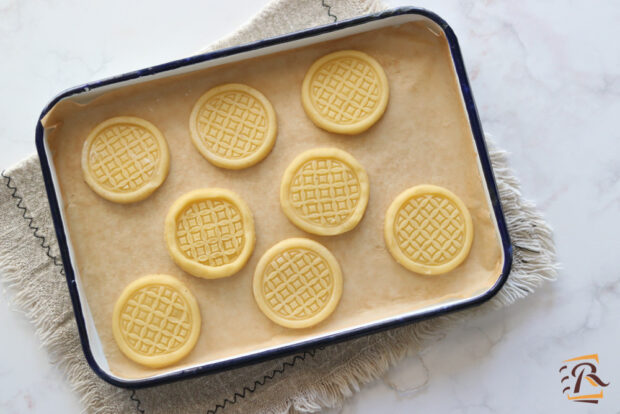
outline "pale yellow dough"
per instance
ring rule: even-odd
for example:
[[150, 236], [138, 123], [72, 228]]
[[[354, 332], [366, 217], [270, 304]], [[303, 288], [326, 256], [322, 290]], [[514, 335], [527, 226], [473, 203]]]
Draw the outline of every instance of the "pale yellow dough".
[[196, 299], [185, 285], [175, 278], [167, 275], [148, 275], [132, 282], [125, 288], [115, 304], [113, 315], [113, 335], [119, 347], [125, 356], [142, 365], [152, 368], [161, 368], [175, 363], [190, 353], [198, 340], [201, 326], [201, 317]]
[[352, 50], [343, 50], [326, 55], [314, 62], [306, 74], [302, 86], [302, 103], [306, 113], [317, 126], [331, 132], [343, 134], [358, 134], [367, 130], [381, 118], [386, 108], [389, 97], [389, 87], [386, 75], [382, 67], [374, 58], [363, 52]]
[[182, 196], [172, 204], [165, 221], [165, 238], [169, 253], [177, 265], [187, 272], [195, 276], [210, 279], [231, 276], [243, 267], [252, 253], [255, 243], [255, 234], [253, 216], [247, 204], [236, 194], [229, 190], [217, 188], [208, 188], [191, 191]]
[[242, 169], [252, 166], [264, 159], [270, 152], [275, 142], [277, 130], [277, 125], [275, 112], [270, 102], [260, 91], [243, 84], [230, 83], [218, 86], [209, 90], [195, 103], [190, 118], [190, 132], [193, 143], [200, 153], [209, 161], [219, 167], [230, 169]]
[[283, 177], [280, 190], [280, 202], [285, 215], [297, 226], [303, 230], [318, 235], [337, 235], [353, 229], [363, 217], [369, 198], [369, 180], [366, 172], [360, 163], [347, 152], [334, 148], [318, 148], [309, 150], [297, 156], [287, 168]]
[[110, 201], [118, 203], [131, 203], [145, 199], [163, 183], [167, 176], [169, 169], [169, 155], [167, 143], [161, 132], [152, 124], [144, 119], [126, 116], [110, 118], [96, 126], [89, 134], [83, 146], [81, 165], [85, 180], [92, 190], [102, 197]]
[[469, 211], [461, 199], [447, 189], [432, 185], [420, 185], [408, 189], [396, 197], [388, 209], [385, 220], [384, 235], [388, 249], [397, 262], [413, 272], [430, 275], [442, 274], [451, 271], [462, 263], [469, 254], [473, 238], [473, 224]]
[[339, 264], [331, 252], [321, 244], [305, 238], [291, 238], [282, 241], [271, 247], [261, 258], [256, 267], [253, 280], [253, 290], [256, 303], [264, 314], [275, 323], [288, 328], [306, 328], [316, 325], [328, 317], [335, 309], [342, 295], [343, 281]]

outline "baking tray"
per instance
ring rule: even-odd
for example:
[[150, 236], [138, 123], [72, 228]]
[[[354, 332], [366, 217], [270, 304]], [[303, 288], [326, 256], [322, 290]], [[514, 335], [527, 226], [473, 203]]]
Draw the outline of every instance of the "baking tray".
[[[213, 373], [330, 344], [481, 304], [496, 294], [505, 282], [510, 271], [512, 260], [512, 249], [479, 118], [455, 34], [445, 21], [432, 12], [420, 8], [405, 7], [335, 23], [257, 42], [190, 57], [72, 88], [56, 96], [43, 110], [36, 126], [36, 144], [55, 228], [83, 350], [89, 364], [100, 377], [114, 385], [134, 388], [160, 384], [207, 373]], [[121, 87], [185, 73], [216, 65], [301, 47], [384, 27], [393, 26], [415, 20], [425, 20], [444, 33], [447, 40], [479, 161], [479, 166], [501, 246], [502, 262], [500, 275], [490, 289], [474, 296], [420, 309], [404, 314], [314, 338], [179, 370], [149, 378], [127, 380], [116, 376], [106, 369], [101, 344], [95, 339], [96, 333], [92, 317], [81, 293], [79, 275], [72, 257], [72, 252], [63, 215], [61, 195], [47, 139], [47, 132], [43, 126], [42, 120], [55, 105], [63, 100], [89, 101], [106, 92]]]

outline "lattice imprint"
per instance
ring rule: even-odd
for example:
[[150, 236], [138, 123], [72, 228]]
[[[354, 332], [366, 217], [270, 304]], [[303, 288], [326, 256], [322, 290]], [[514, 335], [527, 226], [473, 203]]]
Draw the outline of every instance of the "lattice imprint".
[[257, 163], [266, 157], [271, 150], [275, 141], [277, 125], [274, 111], [272, 105], [262, 93], [246, 85], [240, 84], [226, 84], [210, 89], [196, 102], [190, 118], [190, 130], [193, 143], [205, 158], [219, 167], [231, 169], [239, 169], [248, 167]]
[[397, 197], [388, 210], [385, 226], [385, 235], [389, 250], [396, 259], [407, 268], [416, 272], [428, 274], [435, 274], [444, 273], [457, 267], [468, 255], [473, 237], [473, 228], [470, 214], [463, 202], [455, 195], [444, 188], [428, 185], [424, 185], [411, 188]]
[[363, 216], [369, 198], [369, 187], [367, 174], [359, 162], [346, 152], [332, 148], [310, 150], [303, 153], [290, 164], [285, 173], [281, 187], [281, 204], [285, 213], [293, 223], [302, 229], [311, 233], [322, 235], [333, 235], [342, 233], [350, 230], [356, 226]]
[[254, 295], [259, 307], [272, 321], [289, 328], [305, 328], [319, 323], [331, 314], [339, 301], [342, 290], [342, 277], [338, 263], [332, 254], [323, 245], [308, 239], [287, 239], [277, 244], [267, 251], [257, 265], [253, 283]]
[[114, 337], [122, 352], [129, 358], [143, 365], [155, 368], [170, 365], [185, 357], [194, 347], [199, 336], [201, 319], [197, 303], [190, 291], [177, 279], [166, 275], [149, 275], [141, 278], [128, 285], [119, 298], [114, 309], [113, 329]]
[[235, 194], [225, 189], [203, 189], [191, 192], [183, 196], [172, 205], [166, 220], [166, 239], [169, 251], [177, 264], [186, 271], [196, 276], [208, 278], [214, 278], [232, 275], [244, 265], [253, 249], [255, 237], [252, 215], [246, 204]]
[[364, 131], [378, 121], [385, 111], [389, 95], [389, 89], [386, 76], [382, 68], [377, 61], [368, 55], [359, 51], [347, 50], [329, 54], [316, 61], [307, 72], [302, 88], [302, 103], [307, 114], [316, 125], [331, 132], [347, 134], [356, 134]]
[[147, 197], [161, 185], [167, 176], [169, 165], [169, 156], [167, 144], [161, 132], [152, 124], [142, 119], [133, 117], [116, 117], [103, 122], [93, 129], [85, 141], [82, 156], [82, 168], [85, 179], [89, 186], [99, 195], [111, 201], [122, 203], [139, 201]]

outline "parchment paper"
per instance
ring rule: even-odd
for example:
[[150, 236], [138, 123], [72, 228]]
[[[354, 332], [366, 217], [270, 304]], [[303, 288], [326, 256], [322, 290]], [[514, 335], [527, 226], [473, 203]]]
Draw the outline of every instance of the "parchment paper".
[[[478, 169], [475, 148], [457, 84], [446, 39], [431, 32], [423, 22], [413, 22], [394, 28], [386, 28], [295, 50], [135, 86], [103, 96], [82, 107], [69, 102], [58, 105], [46, 119], [46, 127], [54, 127], [49, 139], [64, 201], [64, 210], [82, 283], [111, 371], [124, 378], [145, 378], [155, 374], [283, 344], [390, 317], [454, 298], [466, 298], [487, 289], [497, 280], [501, 269], [501, 250]], [[234, 276], [218, 280], [202, 280], [180, 270], [169, 257], [163, 239], [163, 221], [169, 207], [176, 198], [193, 189], [212, 186], [228, 188], [238, 193], [249, 205], [255, 217], [257, 237], [255, 251], [245, 268]], [[186, 283], [198, 300], [202, 316], [202, 333], [194, 350], [176, 366], [154, 371], [134, 363], [122, 355], [113, 339], [111, 319], [114, 302], [128, 283], [150, 272], [171, 274]], [[251, 280], [257, 260], [270, 246], [287, 237], [307, 237], [326, 245], [340, 262], [344, 278], [344, 290], [340, 304], [330, 318], [312, 329], [288, 330], [273, 323], [260, 312], [252, 296]], [[383, 217], [391, 201], [406, 188], [423, 183], [439, 184], [456, 193], [470, 209], [475, 229], [473, 245], [468, 259], [456, 270], [440, 276], [418, 276], [396, 263], [387, 251], [383, 240]], [[370, 178], [370, 201], [364, 218], [353, 231], [336, 237], [314, 237], [294, 227], [280, 210], [278, 192], [283, 171], [296, 155], [312, 147], [334, 146], [350, 152], [366, 169]], [[142, 117], [156, 125], [167, 139], [171, 156], [170, 174], [162, 187], [145, 201], [130, 205], [115, 204], [98, 197], [84, 182], [80, 166], [81, 147], [91, 129], [107, 118], [122, 115]], [[258, 165], [241, 171], [228, 171], [209, 164], [192, 145], [189, 134], [189, 115], [196, 100], [211, 87], [228, 82], [243, 82], [261, 91], [273, 103], [278, 119], [278, 137], [272, 153]], [[325, 53], [352, 48], [371, 54], [385, 69], [390, 85], [390, 102], [383, 118], [372, 128], [357, 136], [341, 136], [318, 129], [306, 116], [301, 105], [300, 89], [307, 68]]]

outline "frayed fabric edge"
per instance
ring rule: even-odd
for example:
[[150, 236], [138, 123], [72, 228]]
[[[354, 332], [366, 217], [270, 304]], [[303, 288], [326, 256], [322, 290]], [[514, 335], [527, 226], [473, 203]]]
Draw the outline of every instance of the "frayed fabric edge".
[[[56, 364], [67, 378], [71, 390], [77, 394], [83, 408], [82, 412], [90, 412], [98, 414], [106, 414], [111, 413], [105, 401], [116, 398], [121, 391], [111, 392], [104, 397], [101, 393], [101, 385], [95, 383], [97, 379], [85, 360], [77, 360], [70, 355], [82, 354], [80, 342], [75, 335], [68, 338], [64, 335], [58, 335], [60, 327], [70, 324], [76, 324], [71, 308], [61, 320], [51, 320], [44, 303], [40, 301], [37, 293], [37, 283], [42, 278], [48, 277], [55, 272], [61, 273], [62, 265], [60, 260], [48, 260], [47, 257], [40, 262], [36, 261], [38, 267], [42, 265], [36, 278], [24, 280], [23, 275], [25, 269], [15, 264], [11, 249], [0, 249], [0, 270], [2, 274], [1, 281], [2, 286], [12, 294], [9, 300], [10, 305], [23, 314], [34, 327], [36, 336], [41, 342], [41, 346], [48, 351], [51, 363]], [[16, 187], [10, 199], [25, 209], [24, 217], [16, 217], [15, 220], [23, 220], [26, 227], [31, 214], [20, 195]], [[30, 158], [25, 161], [16, 165], [9, 170], [9, 176], [5, 176], [4, 180], [10, 178], [10, 171], [23, 168], [27, 162], [31, 162]], [[23, 237], [32, 237], [36, 244], [36, 234], [32, 227], [23, 233]], [[21, 243], [14, 243], [16, 249]], [[14, 188], [8, 185], [9, 190]], [[18, 242], [19, 237], [14, 240]]]

